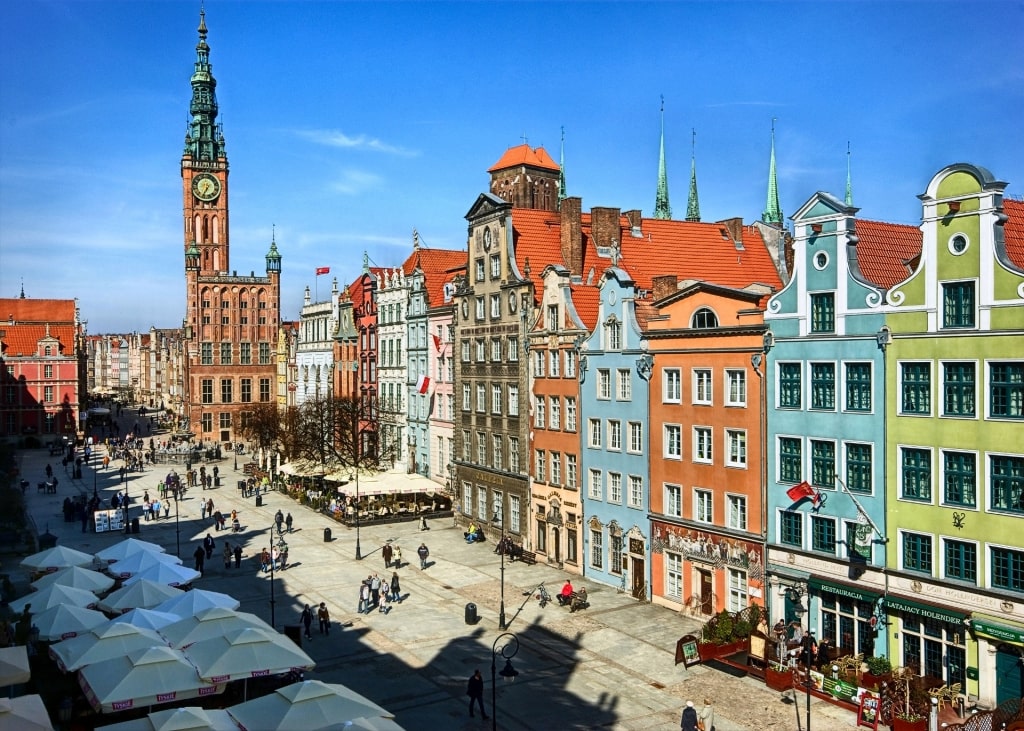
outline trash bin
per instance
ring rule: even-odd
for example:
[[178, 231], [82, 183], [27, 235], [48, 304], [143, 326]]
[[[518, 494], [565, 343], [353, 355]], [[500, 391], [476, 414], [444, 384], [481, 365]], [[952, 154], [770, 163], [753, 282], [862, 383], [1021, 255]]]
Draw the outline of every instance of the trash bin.
[[133, 518], [131, 521], [131, 534], [139, 534], [140, 530], [140, 522], [138, 518]]
[[285, 636], [292, 640], [300, 649], [302, 645], [302, 629], [301, 625], [295, 624], [288, 624], [290, 625], [285, 625], [283, 629]]
[[465, 623], [468, 625], [474, 625], [478, 622], [477, 607], [475, 603], [467, 603], [465, 607]]
[[238, 480], [237, 483], [237, 489], [245, 491], [244, 490], [246, 487], [246, 481], [244, 480]]
[[258, 494], [256, 496], [256, 507], [261, 507], [263, 504], [263, 500], [262, 495]]
[[325, 543], [330, 543], [332, 540], [332, 532], [330, 527], [325, 527], [324, 532], [323, 539]]

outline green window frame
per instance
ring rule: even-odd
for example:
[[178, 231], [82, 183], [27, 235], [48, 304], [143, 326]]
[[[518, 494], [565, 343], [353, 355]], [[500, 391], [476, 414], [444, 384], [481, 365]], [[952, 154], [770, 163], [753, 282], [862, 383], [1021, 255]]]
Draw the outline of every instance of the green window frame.
[[811, 440], [811, 481], [813, 486], [829, 489], [834, 489], [836, 472], [835, 467], [835, 443], [830, 441]]
[[1024, 363], [1000, 363], [989, 363], [990, 416], [995, 418], [1024, 419]]
[[233, 380], [229, 378], [224, 378], [220, 380], [221, 394], [221, 403], [231, 403], [233, 400]]
[[801, 409], [802, 405], [802, 363], [787, 362], [779, 364], [779, 408]]
[[271, 360], [270, 344], [267, 342], [259, 342], [259, 365], [269, 365]]
[[252, 352], [251, 343], [247, 342], [242, 342], [240, 345], [240, 352], [239, 363], [243, 365], [252, 365]]
[[201, 365], [213, 365], [213, 344], [209, 342], [203, 342], [201, 345]]
[[240, 399], [242, 403], [250, 403], [252, 400], [252, 378], [242, 378], [240, 384]]
[[945, 539], [944, 544], [944, 574], [947, 579], [977, 584], [978, 568], [977, 545], [973, 543], [949, 539]]
[[780, 531], [779, 540], [781, 544], [799, 547], [803, 546], [803, 523], [802, 514], [798, 511], [781, 511], [780, 516]]
[[220, 365], [228, 365], [232, 364], [232, 343], [228, 342], [222, 342], [220, 345]]
[[1024, 551], [1005, 548], [991, 547], [991, 587], [1024, 594]]
[[835, 331], [835, 294], [830, 292], [811, 294], [811, 333], [831, 333]]
[[210, 413], [203, 413], [201, 416], [202, 433], [208, 433], [212, 432], [213, 428], [213, 415]]
[[800, 438], [786, 437], [779, 437], [779, 478], [781, 482], [798, 483], [802, 480], [802, 442]]
[[932, 546], [932, 536], [914, 533], [903, 533], [903, 570], [931, 574], [933, 569]]
[[872, 409], [872, 394], [871, 363], [846, 363], [845, 368], [846, 392], [846, 410], [867, 412]]
[[951, 362], [942, 364], [943, 370], [943, 387], [944, 391], [943, 410], [944, 416], [972, 417], [976, 415], [976, 393], [975, 362]]
[[213, 404], [213, 379], [201, 379], [201, 403], [206, 404]]
[[834, 555], [836, 551], [836, 521], [832, 518], [816, 515], [811, 515], [812, 541], [811, 550], [828, 553]]
[[943, 451], [944, 471], [944, 502], [948, 504], [974, 508], [977, 504], [977, 472], [976, 457], [974, 453], [965, 452]]
[[902, 498], [906, 499], [924, 501], [931, 501], [931, 450], [927, 449], [903, 447], [902, 452]]
[[1024, 457], [1001, 455], [991, 455], [990, 460], [990, 509], [996, 511], [1008, 511], [1013, 513], [1024, 514]]
[[943, 303], [943, 328], [975, 328], [975, 283], [970, 281], [942, 283]]
[[835, 410], [835, 363], [811, 363], [811, 385], [812, 389], [811, 408], [821, 410]]
[[872, 493], [872, 444], [848, 443], [846, 447], [846, 486], [848, 490], [859, 493], [868, 494]]
[[927, 362], [901, 363], [901, 395], [902, 413], [927, 415], [931, 413], [931, 364]]

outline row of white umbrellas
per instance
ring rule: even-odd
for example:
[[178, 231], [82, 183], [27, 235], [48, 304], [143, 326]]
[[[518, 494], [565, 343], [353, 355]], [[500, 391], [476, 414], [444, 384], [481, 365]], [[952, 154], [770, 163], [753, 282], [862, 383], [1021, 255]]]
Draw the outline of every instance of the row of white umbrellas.
[[[57, 546], [34, 554], [24, 559], [21, 565], [45, 576], [33, 583], [36, 588], [44, 588], [56, 583], [82, 588], [100, 593], [110, 588], [113, 583], [110, 579], [121, 579], [127, 584], [142, 578], [173, 586], [185, 586], [201, 576], [200, 572], [182, 565], [181, 559], [166, 553], [164, 548], [156, 544], [129, 537], [93, 555], [61, 546]], [[110, 576], [105, 576], [93, 568], [104, 569]], [[53, 578], [55, 572], [59, 578]]]

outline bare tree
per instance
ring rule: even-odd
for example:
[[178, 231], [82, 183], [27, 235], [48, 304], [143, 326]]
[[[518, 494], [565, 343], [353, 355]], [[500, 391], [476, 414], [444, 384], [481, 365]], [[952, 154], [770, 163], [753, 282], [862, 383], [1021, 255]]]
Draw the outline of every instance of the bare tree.
[[300, 408], [299, 431], [301, 435], [300, 455], [319, 464], [327, 471], [329, 467], [363, 471], [380, 471], [390, 466], [397, 453], [396, 429], [381, 429], [383, 424], [376, 400], [355, 396], [335, 396], [331, 395], [309, 400]]
[[243, 421], [238, 433], [245, 438], [254, 443], [255, 449], [271, 450], [277, 447], [282, 431], [282, 420], [276, 404], [268, 402], [261, 402], [256, 404]]

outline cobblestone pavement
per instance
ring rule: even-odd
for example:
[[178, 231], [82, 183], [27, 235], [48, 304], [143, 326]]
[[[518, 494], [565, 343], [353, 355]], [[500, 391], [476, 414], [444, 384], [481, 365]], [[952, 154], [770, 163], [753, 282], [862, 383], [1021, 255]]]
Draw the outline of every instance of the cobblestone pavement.
[[[308, 677], [347, 685], [395, 713], [397, 722], [409, 731], [464, 730], [490, 726], [467, 715], [466, 680], [478, 667], [485, 677], [485, 708], [496, 715], [500, 729], [610, 729], [628, 731], [677, 729], [684, 700], [714, 699], [717, 731], [761, 731], [797, 729], [795, 709], [761, 683], [700, 666], [689, 669], [673, 664], [676, 639], [699, 628], [699, 621], [662, 607], [638, 602], [612, 588], [573, 576], [574, 585], [588, 587], [591, 608], [574, 614], [554, 603], [541, 608], [533, 592], [542, 581], [555, 593], [567, 574], [547, 565], [504, 564], [504, 599], [509, 629], [519, 641], [515, 682], [496, 684], [497, 709], [493, 708], [491, 678], [492, 648], [499, 638], [498, 611], [502, 596], [501, 565], [492, 543], [467, 545], [450, 518], [429, 521], [430, 530], [421, 532], [417, 522], [361, 526], [358, 535], [363, 561], [354, 560], [357, 533], [276, 493], [265, 494], [261, 508], [239, 494], [232, 454], [219, 463], [222, 486], [211, 490], [189, 489], [177, 517], [142, 523], [139, 538], [158, 543], [188, 560], [199, 540], [211, 531], [220, 554], [222, 540], [243, 542], [244, 556], [241, 569], [226, 569], [215, 559], [194, 587], [229, 593], [239, 599], [242, 608], [282, 627], [297, 623], [302, 605], [326, 602], [334, 621], [332, 633], [302, 643], [318, 666]], [[26, 497], [40, 533], [48, 529], [64, 545], [93, 553], [124, 538], [123, 534], [82, 533], [80, 523], [65, 523], [60, 509], [65, 496], [93, 492], [109, 498], [120, 486], [116, 461], [107, 471], [84, 468], [84, 480], [75, 481], [45, 449], [19, 452], [21, 472], [32, 485]], [[388, 613], [357, 614], [358, 582], [373, 572], [386, 575], [379, 549], [386, 540], [403, 548], [403, 564], [399, 571], [404, 599]], [[273, 576], [259, 572], [257, 556], [269, 544], [273, 517], [278, 508], [295, 516], [295, 532], [288, 537], [291, 566]], [[856, 727], [852, 713], [815, 699], [811, 712], [814, 731]], [[221, 511], [239, 510], [242, 532], [217, 532], [200, 517], [200, 503], [210, 497]], [[168, 467], [131, 474], [126, 488], [134, 499], [132, 517], [139, 515], [143, 490], [153, 493]], [[48, 462], [61, 478], [58, 495], [46, 495], [33, 489]], [[414, 551], [423, 540], [432, 552], [427, 570], [420, 572]], [[480, 621], [469, 626], [464, 618], [468, 602], [476, 605]], [[18, 578], [17, 558], [5, 557], [3, 570]], [[324, 528], [331, 528], [333, 540], [325, 542]]]

